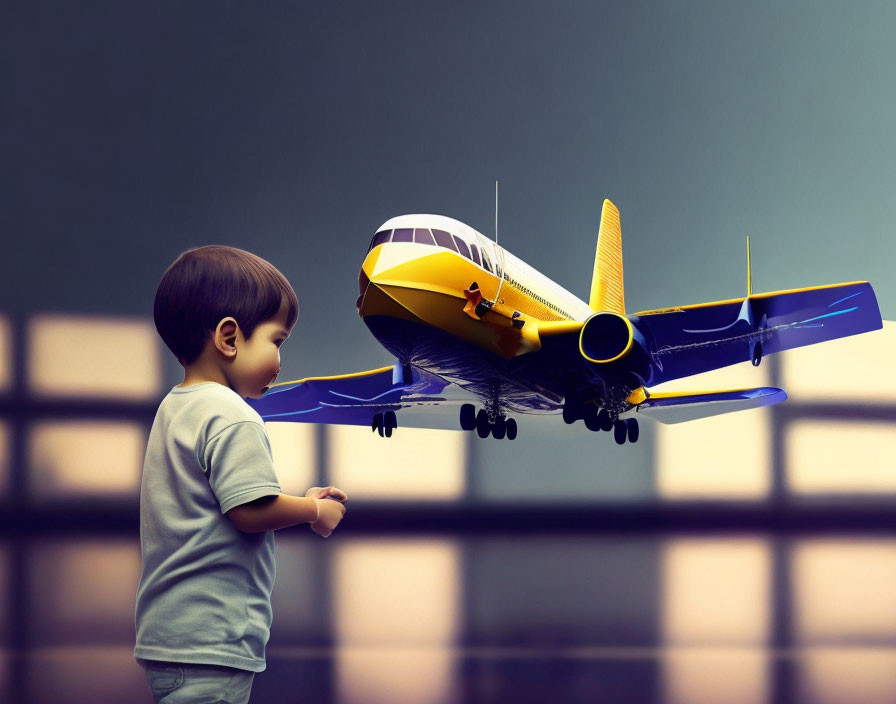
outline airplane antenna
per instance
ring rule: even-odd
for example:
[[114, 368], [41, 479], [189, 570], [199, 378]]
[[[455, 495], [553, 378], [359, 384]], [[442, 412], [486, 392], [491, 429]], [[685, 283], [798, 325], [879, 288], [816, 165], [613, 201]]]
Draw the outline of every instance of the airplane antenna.
[[[500, 298], [500, 292], [503, 285], [504, 275], [504, 259], [502, 251], [498, 244], [498, 182], [496, 179], [495, 186], [495, 250], [496, 259], [495, 264], [496, 270], [496, 274], [499, 274], [499, 285], [495, 295], [495, 303], [499, 302]], [[500, 260], [501, 269], [500, 274], [497, 270], [497, 267]]]
[[747, 293], [748, 297], [752, 295], [751, 265], [750, 246], [749, 236], [747, 236]]

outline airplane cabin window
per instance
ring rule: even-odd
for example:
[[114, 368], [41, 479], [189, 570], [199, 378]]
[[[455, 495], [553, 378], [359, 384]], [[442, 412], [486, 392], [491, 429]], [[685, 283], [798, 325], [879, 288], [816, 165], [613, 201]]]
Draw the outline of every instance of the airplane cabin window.
[[471, 244], [470, 247], [473, 261], [478, 265], [481, 265], [481, 263], [478, 249], [475, 244]]
[[437, 229], [431, 229], [437, 244], [442, 247], [445, 247], [454, 251], [458, 251], [457, 250], [451, 235], [447, 232]]
[[463, 240], [456, 236], [454, 236], [458, 251], [465, 257], [470, 259], [471, 257], [469, 250], [466, 243]]
[[409, 228], [398, 228], [394, 230], [392, 242], [413, 242], [413, 229]]
[[384, 230], [376, 233], [371, 242], [368, 252], [378, 245], [388, 242], [391, 234], [391, 230]]
[[420, 243], [434, 246], [435, 244], [433, 237], [428, 228], [415, 228], [414, 240], [416, 243]]
[[483, 249], [482, 256], [482, 265], [489, 273], [493, 273], [493, 269], [490, 260]]

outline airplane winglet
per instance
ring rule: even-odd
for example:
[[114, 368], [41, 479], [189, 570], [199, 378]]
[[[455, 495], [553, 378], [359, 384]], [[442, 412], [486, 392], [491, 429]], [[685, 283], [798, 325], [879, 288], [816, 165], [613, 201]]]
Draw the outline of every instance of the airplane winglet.
[[596, 312], [612, 312], [625, 315], [624, 297], [621, 231], [619, 211], [610, 200], [605, 199], [602, 210], [589, 303], [590, 308]]

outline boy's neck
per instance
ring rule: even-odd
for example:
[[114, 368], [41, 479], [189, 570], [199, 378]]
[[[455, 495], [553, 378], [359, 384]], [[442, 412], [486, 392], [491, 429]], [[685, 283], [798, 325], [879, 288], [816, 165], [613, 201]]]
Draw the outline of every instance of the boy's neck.
[[223, 372], [218, 366], [207, 359], [205, 354], [191, 364], [184, 366], [184, 380], [179, 386], [184, 387], [206, 382], [215, 382], [229, 387], [229, 383]]

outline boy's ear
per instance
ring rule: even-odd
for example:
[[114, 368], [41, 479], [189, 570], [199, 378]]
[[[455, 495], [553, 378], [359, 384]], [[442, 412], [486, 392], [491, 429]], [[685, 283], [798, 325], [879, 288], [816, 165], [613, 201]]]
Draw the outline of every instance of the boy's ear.
[[233, 317], [226, 317], [219, 322], [214, 332], [213, 342], [216, 348], [227, 357], [234, 357], [236, 354], [235, 340], [239, 332], [239, 326]]

